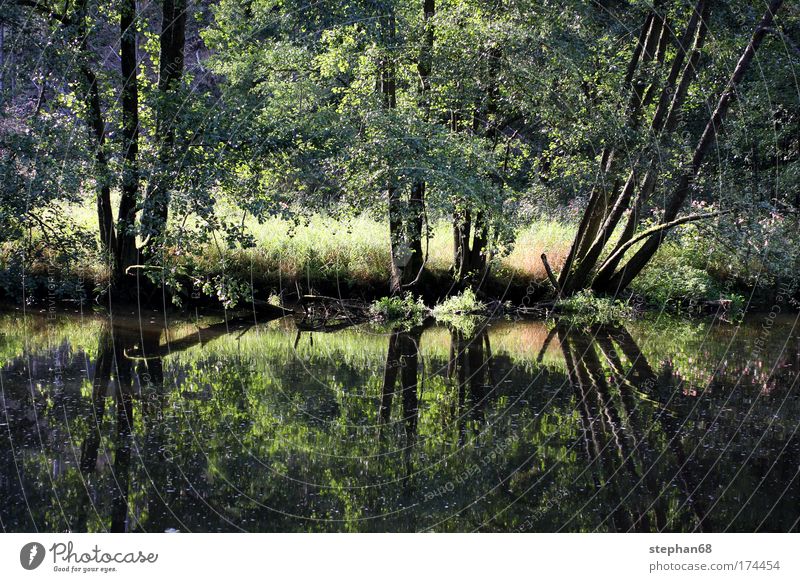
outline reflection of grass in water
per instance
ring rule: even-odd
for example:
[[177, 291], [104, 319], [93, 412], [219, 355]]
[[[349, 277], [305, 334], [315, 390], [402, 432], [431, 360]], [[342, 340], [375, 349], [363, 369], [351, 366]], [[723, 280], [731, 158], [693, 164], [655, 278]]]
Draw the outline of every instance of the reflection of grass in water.
[[36, 311], [31, 312], [25, 317], [20, 310], [12, 313], [0, 314], [0, 362], [8, 363], [22, 355], [27, 347], [31, 354], [54, 348], [66, 343], [75, 351], [81, 349], [91, 358], [96, 358], [99, 334], [105, 323], [104, 318], [89, 314], [82, 320], [77, 316], [61, 314], [51, 320], [46, 314]]
[[[370, 367], [374, 369], [382, 369], [385, 362], [389, 333], [372, 326], [361, 326], [332, 333], [303, 332], [295, 353], [302, 359], [311, 362], [330, 359], [354, 367]], [[293, 345], [296, 338], [293, 330], [284, 328], [289, 320], [284, 319], [283, 323], [275, 322], [249, 330], [241, 336], [236, 332], [213, 340], [203, 346], [195, 346], [181, 353], [169, 356], [177, 361], [184, 362], [214, 355], [235, 355], [257, 359], [266, 352], [276, 355], [280, 354], [283, 363], [295, 358]], [[510, 322], [502, 321], [488, 322], [485, 318], [476, 318], [475, 332], [487, 326], [493, 353], [503, 353], [521, 365], [536, 358], [548, 333], [546, 322], [538, 321]], [[435, 325], [425, 329], [420, 340], [420, 348], [425, 356], [444, 358], [448, 357], [450, 348], [450, 329], [445, 325]], [[554, 338], [545, 354], [544, 363], [555, 365], [559, 352], [558, 341]], [[197, 330], [190, 324], [184, 324], [182, 333], [190, 334]], [[313, 346], [310, 338], [313, 334]]]
[[[693, 385], [705, 386], [716, 363], [726, 358], [732, 375], [740, 374], [745, 360], [751, 357], [755, 341], [760, 337], [763, 317], [754, 314], [739, 328], [725, 324], [710, 325], [708, 320], [689, 320], [663, 314], [629, 322], [625, 325], [656, 372], [663, 363], [669, 361], [676, 373]], [[108, 324], [108, 316], [89, 314], [83, 318], [70, 314], [62, 314], [51, 320], [43, 313], [31, 312], [25, 319], [19, 311], [0, 315], [0, 361], [8, 363], [22, 354], [26, 348], [33, 354], [68, 343], [74, 351], [80, 348], [92, 359], [96, 358], [100, 331]], [[210, 358], [228, 357], [234, 354], [257, 361], [267, 350], [284, 365], [296, 359], [293, 349], [295, 334], [291, 318], [286, 318], [260, 325], [243, 333], [232, 326], [231, 334], [168, 356], [168, 361], [184, 364]], [[302, 333], [296, 354], [310, 366], [326, 361], [339, 362], [353, 369], [383, 370], [389, 333], [379, 328], [362, 326], [329, 334], [314, 333], [312, 347], [309, 332]], [[518, 365], [531, 369], [548, 333], [547, 323], [538, 321], [487, 321], [481, 318], [467, 318], [471, 325], [462, 331], [468, 336], [487, 325], [493, 353], [507, 355]], [[749, 381], [764, 384], [775, 361], [770, 360], [783, 344], [791, 328], [793, 316], [777, 318]], [[450, 347], [450, 332], [446, 325], [438, 325], [426, 328], [420, 341], [423, 357], [447, 359]], [[553, 370], [566, 371], [558, 339], [554, 336], [541, 362]], [[194, 322], [180, 321], [170, 325], [169, 342], [196, 335], [198, 326]], [[206, 317], [200, 321], [200, 328], [218, 322], [222, 318]], [[135, 330], [139, 322], [135, 319], [125, 320], [126, 326]], [[166, 335], [161, 337], [162, 346], [167, 343]], [[736, 337], [729, 349], [729, 343], [735, 333]]]

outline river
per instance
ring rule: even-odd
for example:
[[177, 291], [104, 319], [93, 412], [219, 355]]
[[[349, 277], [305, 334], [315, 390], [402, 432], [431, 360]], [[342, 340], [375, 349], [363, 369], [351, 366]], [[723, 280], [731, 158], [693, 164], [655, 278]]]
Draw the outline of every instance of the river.
[[338, 531], [567, 531], [797, 531], [800, 517], [800, 391], [800, 332], [795, 315], [752, 315], [738, 326], [709, 319], [680, 319], [655, 313], [619, 326], [572, 326], [542, 321], [472, 320], [456, 328], [438, 324], [404, 330], [364, 325], [328, 332], [299, 331], [291, 317], [258, 324], [251, 319], [187, 318], [155, 312], [115, 316], [87, 313], [44, 314], [16, 309], [0, 314], [0, 525], [4, 531]]

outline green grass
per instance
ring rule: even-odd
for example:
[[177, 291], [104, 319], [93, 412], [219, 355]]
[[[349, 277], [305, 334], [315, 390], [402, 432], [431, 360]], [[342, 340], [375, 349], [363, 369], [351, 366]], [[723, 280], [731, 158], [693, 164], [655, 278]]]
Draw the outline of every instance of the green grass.
[[[388, 227], [384, 218], [367, 214], [345, 219], [316, 214], [300, 224], [274, 216], [260, 223], [250, 217], [244, 225], [256, 244], [250, 248], [231, 248], [213, 243], [188, 253], [175, 254], [177, 271], [195, 278], [208, 296], [217, 296], [229, 305], [249, 300], [251, 294], [275, 302], [283, 289], [294, 291], [297, 284], [303, 292], [379, 297], [388, 291], [390, 254]], [[691, 300], [714, 299], [731, 295], [717, 281], [727, 279], [720, 276], [730, 261], [730, 253], [714, 247], [714, 242], [690, 227], [681, 230], [661, 248], [645, 271], [634, 281], [632, 288], [653, 305], [679, 305]], [[554, 271], [558, 272], [562, 267], [575, 232], [575, 225], [552, 220], [536, 220], [519, 231], [509, 253], [494, 259], [491, 276], [500, 283], [546, 285], [547, 278], [541, 259], [545, 253]], [[452, 267], [453, 247], [452, 227], [447, 221], [439, 221], [431, 225], [432, 237], [422, 248], [427, 254], [426, 269], [438, 280], [446, 280]], [[108, 271], [96, 256], [78, 264], [65, 265], [61, 274], [65, 280], [86, 282], [100, 289], [108, 283]], [[90, 205], [64, 207], [75, 225], [96, 233], [98, 217]], [[0, 264], [10, 281], [0, 281], [10, 295], [16, 295], [13, 281], [20, 278], [13, 269], [14, 245], [8, 242], [0, 251]], [[25, 273], [46, 278], [48, 264], [27, 264]], [[233, 221], [233, 210], [226, 214]]]
[[498, 270], [499, 274], [510, 275], [543, 282], [547, 280], [547, 276], [541, 258], [542, 253], [547, 255], [548, 261], [553, 269], [558, 272], [564, 264], [576, 231], [576, 226], [557, 221], [539, 220], [532, 223], [526, 228], [517, 233], [515, 245], [508, 256], [502, 259]]
[[[389, 280], [389, 233], [385, 221], [364, 215], [349, 219], [339, 219], [315, 214], [306, 222], [299, 224], [275, 217], [258, 224], [254, 219], [245, 223], [255, 241], [255, 246], [247, 249], [207, 248], [197, 266], [197, 271], [212, 276], [224, 274], [235, 280], [254, 281], [256, 286], [291, 287], [297, 282], [305, 291], [315, 291], [322, 287], [329, 291], [333, 288], [344, 293], [357, 288], [385, 291]], [[538, 255], [546, 251], [554, 268], [560, 269], [571, 241], [572, 229], [566, 225], [542, 221], [533, 224], [520, 233], [519, 240], [509, 255], [499, 258], [494, 271], [499, 279], [526, 283], [531, 279], [542, 282], [547, 278]], [[422, 249], [427, 251], [426, 269], [437, 276], [446, 276], [452, 267], [453, 241], [451, 226], [443, 221], [433, 225], [431, 239]]]

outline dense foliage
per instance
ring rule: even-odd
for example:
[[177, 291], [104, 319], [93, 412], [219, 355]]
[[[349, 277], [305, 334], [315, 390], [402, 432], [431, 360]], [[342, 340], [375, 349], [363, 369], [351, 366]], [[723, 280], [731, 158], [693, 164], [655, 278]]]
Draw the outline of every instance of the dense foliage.
[[[291, 236], [310, 222], [374, 220], [385, 226], [385, 250], [369, 284], [375, 296], [434, 288], [445, 294], [497, 280], [568, 295], [589, 289], [616, 294], [629, 287], [661, 302], [732, 296], [797, 280], [800, 263], [798, 232], [800, 153], [800, 12], [796, 4], [762, 0], [696, 1], [371, 0], [299, 2], [293, 0], [149, 1], [113, 0], [9, 0], [0, 17], [0, 233], [3, 289], [14, 298], [56, 276], [66, 295], [89, 282], [115, 296], [164, 284], [176, 301], [204, 293], [229, 304], [311, 283], [315, 252], [293, 273], [279, 257], [259, 271], [256, 252], [265, 248], [263, 233], [280, 219]], [[523, 230], [552, 220], [570, 225], [567, 239], [538, 249]], [[323, 262], [317, 270], [337, 289], [358, 276]], [[449, 232], [442, 253], [451, 255], [442, 263], [430, 248], [438, 228]], [[374, 290], [375, 273], [386, 285]]]

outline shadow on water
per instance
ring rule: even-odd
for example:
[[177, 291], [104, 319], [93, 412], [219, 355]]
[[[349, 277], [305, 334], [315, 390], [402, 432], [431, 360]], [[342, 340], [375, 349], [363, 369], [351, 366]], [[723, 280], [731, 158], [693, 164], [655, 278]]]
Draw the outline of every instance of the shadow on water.
[[6, 531], [419, 531], [796, 531], [800, 510], [797, 373], [800, 356], [783, 343], [757, 362], [745, 357], [756, 328], [736, 336], [709, 326], [701, 342], [691, 328], [674, 323], [666, 330], [643, 326], [548, 327], [542, 322], [497, 322], [465, 328], [434, 326], [380, 332], [366, 328], [301, 333], [287, 321], [257, 326], [246, 318], [201, 325], [169, 325], [123, 318], [77, 321], [65, 318], [61, 328], [35, 320], [22, 329], [14, 319], [1, 322], [2, 425], [0, 491], [7, 502], [0, 511], [0, 526]]

